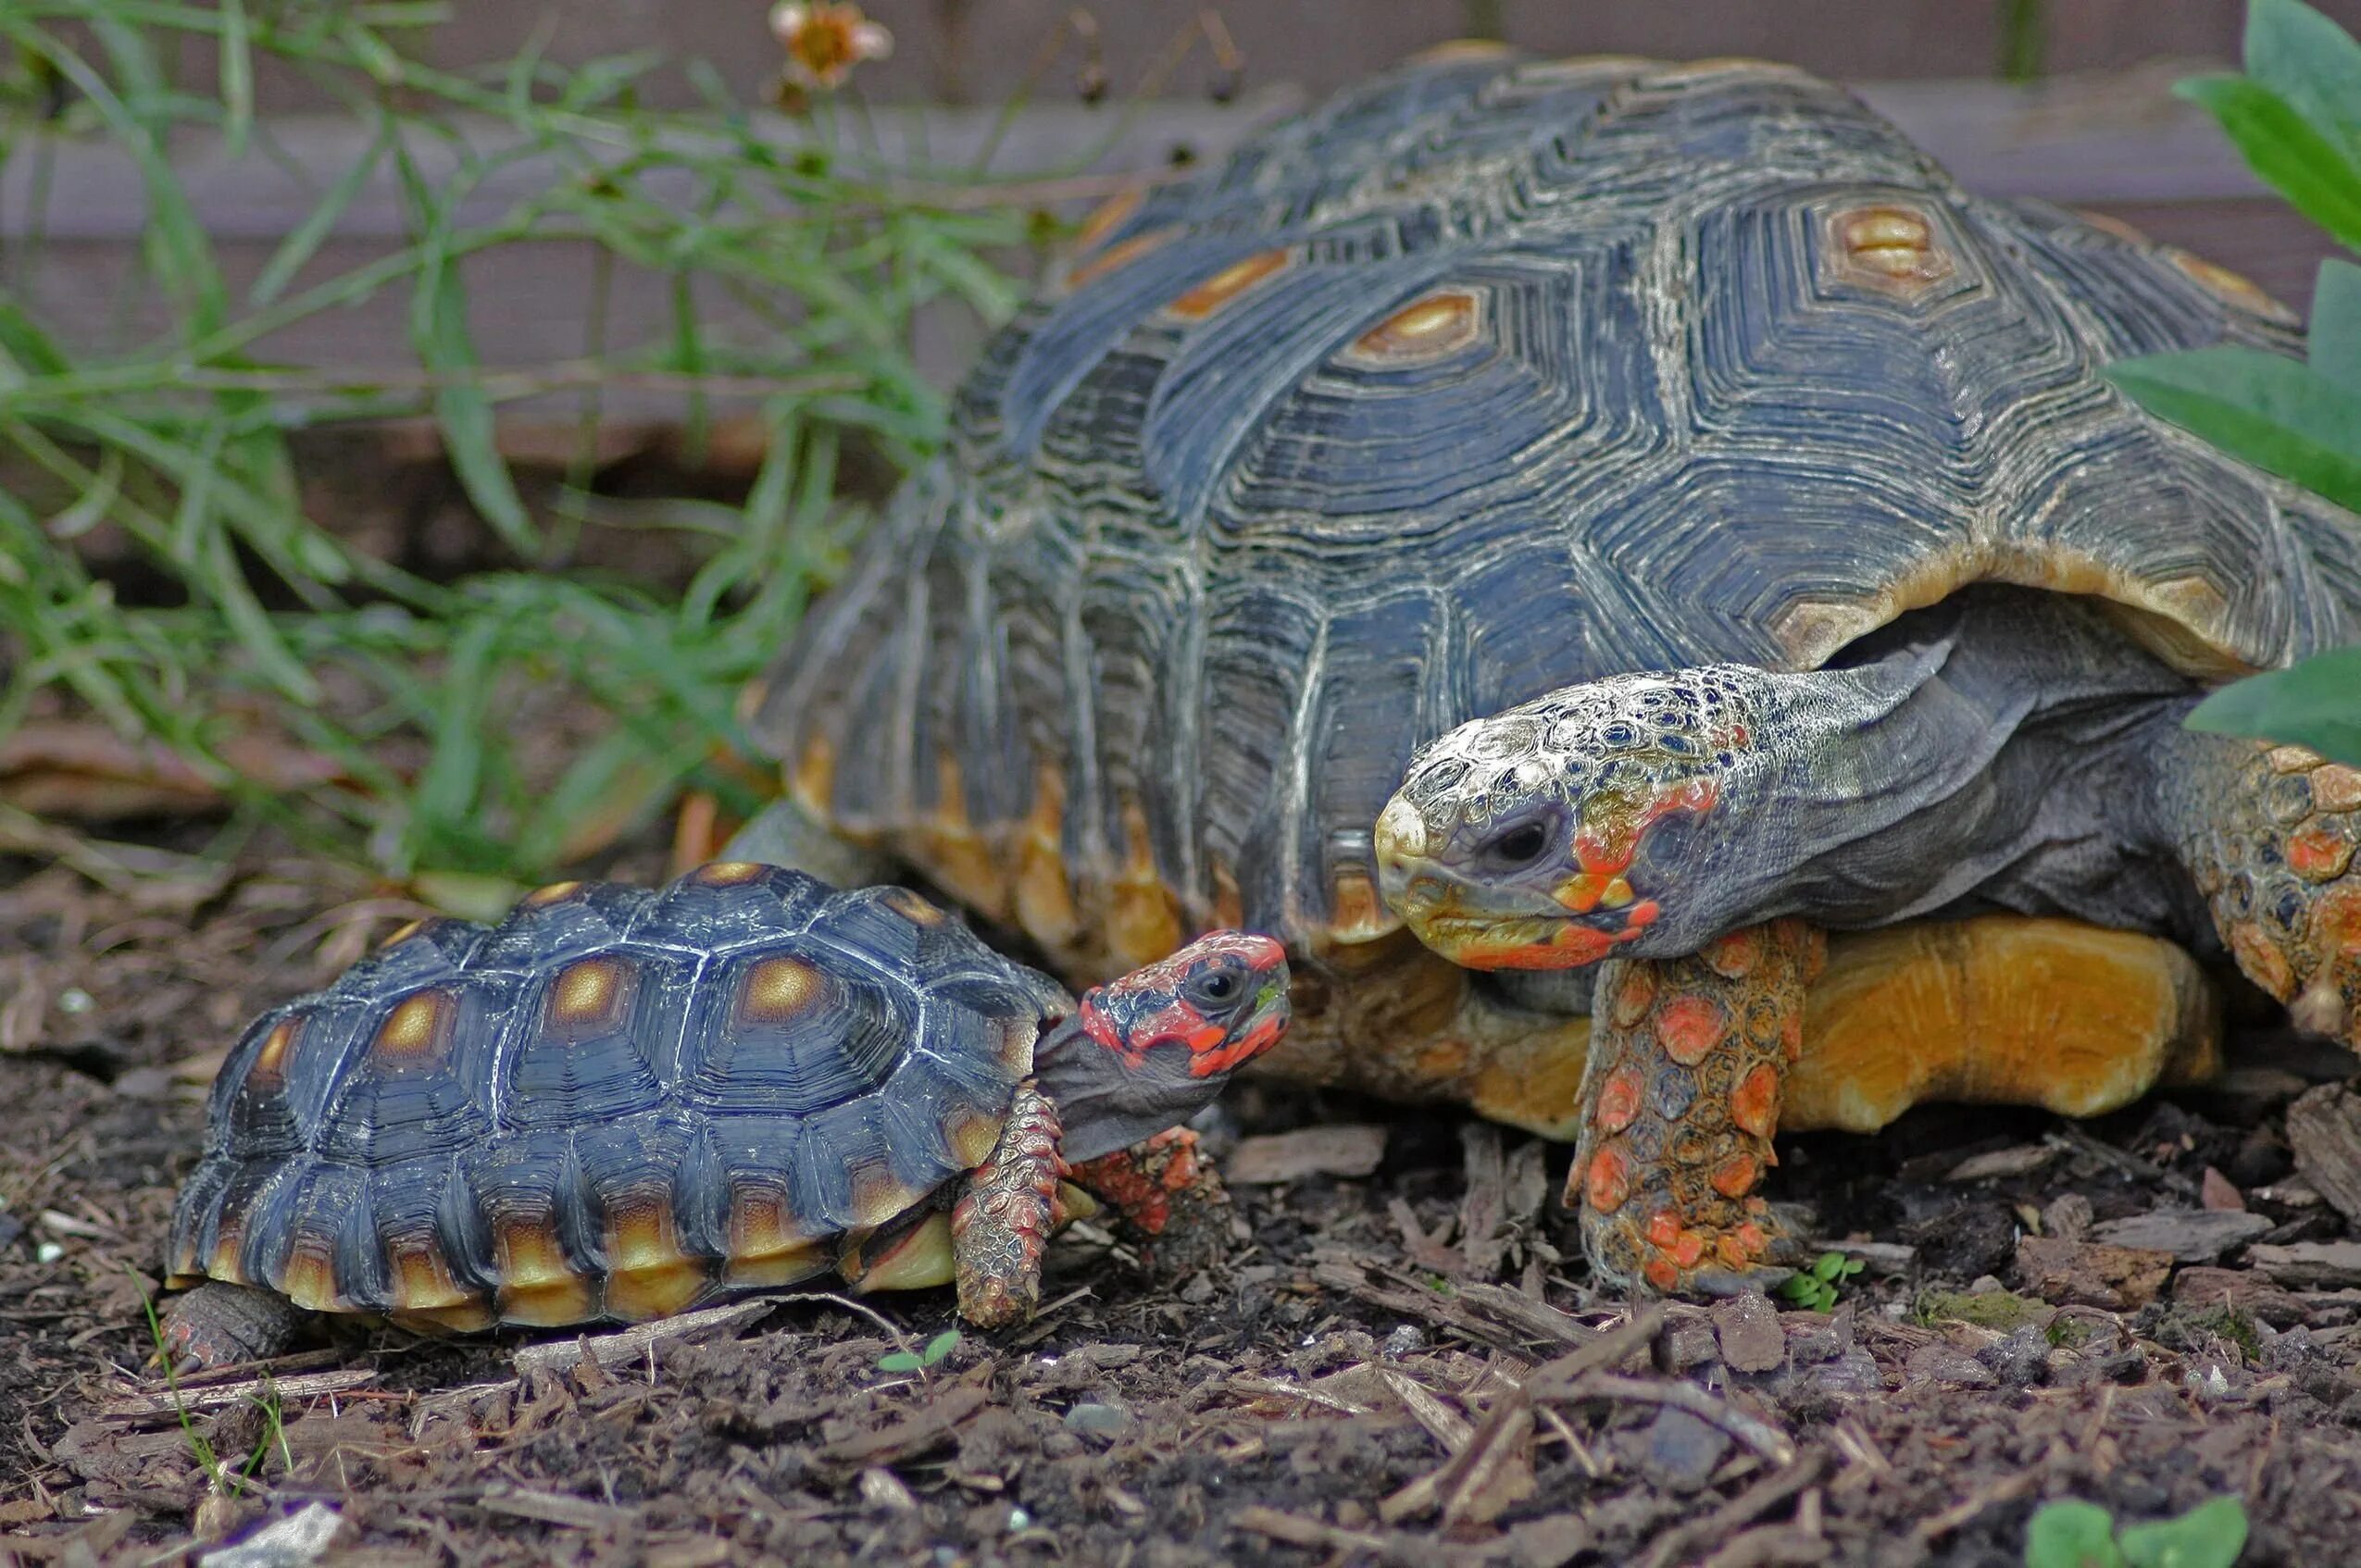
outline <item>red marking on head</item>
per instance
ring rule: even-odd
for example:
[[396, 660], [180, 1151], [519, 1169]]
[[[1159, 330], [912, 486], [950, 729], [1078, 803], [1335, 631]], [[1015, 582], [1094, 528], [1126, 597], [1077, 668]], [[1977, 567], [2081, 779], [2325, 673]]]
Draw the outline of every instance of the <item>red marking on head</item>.
[[1679, 1064], [1693, 1066], [1700, 1063], [1725, 1036], [1730, 1021], [1726, 1009], [1713, 998], [1693, 993], [1673, 998], [1660, 1009], [1655, 1022], [1655, 1032], [1668, 1054]]
[[[1178, 1045], [1190, 1054], [1190, 1076], [1201, 1077], [1233, 1068], [1276, 1042], [1288, 1021], [1284, 998], [1274, 1007], [1260, 1001], [1261, 990], [1286, 972], [1284, 946], [1271, 938], [1218, 930], [1196, 940], [1170, 957], [1087, 993], [1080, 1003], [1079, 1020], [1086, 1036], [1136, 1070], [1157, 1047]], [[1187, 984], [1214, 962], [1243, 960], [1246, 992], [1236, 1006], [1226, 1005], [1212, 1015], [1186, 994]]]
[[1781, 1084], [1779, 1070], [1769, 1063], [1757, 1063], [1731, 1091], [1731, 1118], [1743, 1130], [1762, 1138], [1771, 1137], [1777, 1123]]

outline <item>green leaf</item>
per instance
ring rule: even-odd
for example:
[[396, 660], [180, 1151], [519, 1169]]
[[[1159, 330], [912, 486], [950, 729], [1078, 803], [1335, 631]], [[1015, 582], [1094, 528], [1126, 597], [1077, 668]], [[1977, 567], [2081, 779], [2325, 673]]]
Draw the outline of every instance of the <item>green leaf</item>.
[[931, 1367], [940, 1363], [962, 1341], [961, 1332], [955, 1328], [943, 1331], [930, 1340], [923, 1353], [924, 1364]]
[[2211, 1500], [2176, 1519], [2124, 1527], [2120, 1536], [2122, 1557], [2134, 1568], [2231, 1568], [2243, 1549], [2248, 1531], [2247, 1518], [2239, 1499], [2226, 1496]]
[[2361, 44], [2332, 19], [2297, 0], [2249, 0], [2242, 58], [2248, 75], [2280, 95], [2319, 132], [2342, 146], [2348, 155], [2361, 159]]
[[2152, 413], [2195, 433], [2235, 455], [2355, 511], [2361, 508], [2361, 392], [2347, 392], [2301, 363], [2258, 350], [2226, 346], [2128, 359], [2105, 368], [2105, 378]]
[[876, 1363], [880, 1370], [889, 1372], [915, 1372], [921, 1369], [922, 1363], [918, 1354], [905, 1350], [897, 1350], [880, 1357]]
[[2258, 81], [2238, 75], [2212, 74], [2184, 80], [2175, 85], [2175, 93], [2210, 110], [2257, 176], [2281, 192], [2289, 201], [2350, 248], [2361, 249], [2361, 164], [2324, 135], [2281, 96]]
[[1841, 1275], [1845, 1260], [1843, 1254], [1830, 1251], [1822, 1253], [1815, 1260], [1810, 1272], [1814, 1277], [1823, 1282], [1830, 1281]]
[[2024, 1560], [2027, 1568], [2124, 1568], [2124, 1560], [2114, 1541], [2114, 1523], [2109, 1512], [2096, 1505], [2076, 1500], [2048, 1502], [2034, 1514], [2028, 1526]]
[[2287, 669], [2267, 672], [2237, 682], [2209, 695], [2186, 717], [2185, 727], [2196, 731], [2241, 736], [2305, 746], [2334, 761], [2361, 767], [2361, 645], [2319, 653]]
[[[2361, 268], [2335, 258], [2323, 259], [2317, 274], [2308, 336], [2308, 366], [2317, 375], [2342, 392], [2361, 397]], [[2361, 452], [2361, 432], [2355, 432], [2350, 444]]]

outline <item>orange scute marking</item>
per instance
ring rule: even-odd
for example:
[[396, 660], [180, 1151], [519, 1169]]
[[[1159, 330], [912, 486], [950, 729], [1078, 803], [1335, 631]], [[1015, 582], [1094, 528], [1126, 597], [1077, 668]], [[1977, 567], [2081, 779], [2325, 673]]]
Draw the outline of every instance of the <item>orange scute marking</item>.
[[2284, 850], [2289, 867], [2306, 881], [2328, 881], [2342, 874], [2354, 854], [2354, 845], [2327, 825], [2316, 821], [2291, 836]]
[[1643, 1098], [1643, 1086], [1638, 1073], [1629, 1068], [1620, 1068], [1610, 1075], [1602, 1086], [1593, 1116], [1593, 1124], [1609, 1133], [1621, 1131], [1636, 1118]]
[[1628, 970], [1614, 1002], [1614, 1021], [1618, 1027], [1629, 1028], [1635, 1027], [1644, 1016], [1654, 1000], [1656, 987], [1653, 968], [1646, 966], [1634, 966]]
[[1743, 1198], [1754, 1187], [1761, 1175], [1759, 1163], [1750, 1154], [1741, 1153], [1727, 1158], [1716, 1166], [1709, 1178], [1712, 1187], [1725, 1197], [1734, 1199]]
[[1064, 282], [1068, 289], [1076, 289], [1115, 271], [1175, 238], [1177, 230], [1168, 229], [1148, 231], [1107, 247], [1068, 272]]
[[1693, 1268], [1703, 1258], [1707, 1244], [1702, 1233], [1693, 1229], [1684, 1229], [1680, 1232], [1677, 1241], [1670, 1250], [1673, 1260], [1684, 1270]]
[[1723, 1038], [1729, 1026], [1728, 1013], [1718, 1002], [1707, 996], [1688, 993], [1668, 1002], [1657, 1014], [1655, 1027], [1658, 1040], [1671, 1059], [1684, 1065], [1693, 1065], [1702, 1061]]
[[1769, 1245], [1768, 1238], [1758, 1225], [1749, 1221], [1741, 1224], [1731, 1234], [1751, 1258], [1760, 1258], [1768, 1252]]
[[1629, 1197], [1629, 1176], [1628, 1163], [1618, 1149], [1608, 1146], [1596, 1150], [1586, 1174], [1585, 1199], [1595, 1212], [1610, 1213], [1620, 1208]]
[[1287, 250], [1276, 249], [1251, 255], [1224, 268], [1173, 300], [1167, 308], [1172, 314], [1190, 319], [1200, 319], [1215, 312], [1268, 278], [1286, 268], [1291, 259]]
[[1769, 1138], [1776, 1127], [1781, 1084], [1779, 1070], [1768, 1063], [1759, 1063], [1745, 1075], [1730, 1093], [1732, 1120], [1743, 1130], [1757, 1137]]
[[1672, 1210], [1663, 1210], [1656, 1213], [1648, 1222], [1643, 1231], [1643, 1237], [1652, 1244], [1660, 1248], [1669, 1248], [1675, 1244], [1680, 1235], [1679, 1217]]

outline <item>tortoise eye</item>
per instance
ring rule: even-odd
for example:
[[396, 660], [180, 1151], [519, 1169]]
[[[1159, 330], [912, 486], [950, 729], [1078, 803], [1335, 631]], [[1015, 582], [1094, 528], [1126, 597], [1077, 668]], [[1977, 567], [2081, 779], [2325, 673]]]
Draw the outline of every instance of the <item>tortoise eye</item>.
[[1183, 993], [1186, 1000], [1204, 1010], [1216, 1011], [1226, 1009], [1239, 1001], [1245, 992], [1245, 977], [1235, 964], [1224, 963], [1200, 969], [1184, 983]]
[[1482, 851], [1483, 859], [1492, 866], [1506, 870], [1523, 869], [1540, 860], [1548, 850], [1552, 836], [1546, 824], [1538, 820], [1530, 820], [1511, 828], [1490, 841]]

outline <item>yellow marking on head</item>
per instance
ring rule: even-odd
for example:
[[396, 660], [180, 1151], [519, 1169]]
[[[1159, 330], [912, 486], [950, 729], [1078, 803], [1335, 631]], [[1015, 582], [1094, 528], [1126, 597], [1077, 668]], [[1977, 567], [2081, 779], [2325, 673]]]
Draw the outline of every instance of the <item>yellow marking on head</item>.
[[1941, 244], [1932, 218], [1912, 208], [1896, 204], [1838, 210], [1828, 219], [1836, 276], [1847, 281], [1865, 284], [1906, 299], [1917, 295], [1954, 274], [1955, 264]]
[[391, 1238], [387, 1243], [394, 1310], [410, 1313], [433, 1313], [447, 1309], [480, 1305], [475, 1293], [459, 1286], [438, 1240], [431, 1235], [419, 1234]]
[[277, 1024], [265, 1039], [248, 1073], [247, 1082], [251, 1084], [259, 1078], [271, 1085], [282, 1082], [286, 1059], [301, 1030], [302, 1019], [289, 1016]]
[[452, 994], [441, 988], [432, 988], [417, 992], [398, 1003], [380, 1026], [369, 1047], [371, 1055], [384, 1060], [401, 1061], [443, 1055], [455, 1009]]
[[1203, 320], [1290, 265], [1291, 256], [1284, 248], [1256, 254], [1230, 264], [1172, 300], [1166, 308], [1169, 314], [1190, 320]]
[[1828, 968], [1806, 993], [1802, 1057], [1789, 1074], [1780, 1122], [1782, 1130], [1876, 1131], [1915, 1104], [1934, 1101], [2035, 1105], [2083, 1117], [2120, 1107], [2161, 1082], [2197, 1081], [2218, 1066], [2218, 1001], [2192, 959], [2177, 945], [2156, 938], [2058, 919], [1988, 915], [1839, 935], [1830, 942]]
[[783, 955], [761, 959], [748, 967], [743, 976], [733, 1008], [733, 1023], [738, 1025], [787, 1023], [796, 1018], [827, 997], [829, 989], [824, 974], [799, 959]]
[[1126, 863], [1111, 887], [1107, 927], [1109, 949], [1116, 962], [1125, 969], [1137, 968], [1168, 955], [1180, 946], [1182, 937], [1178, 903], [1157, 870], [1144, 810], [1135, 797], [1123, 803], [1123, 818], [1128, 844]]
[[1480, 296], [1464, 289], [1446, 288], [1434, 291], [1401, 308], [1356, 338], [1347, 352], [1347, 358], [1380, 367], [1393, 367], [1436, 362], [1462, 349], [1480, 336], [1483, 314]]
[[520, 902], [522, 906], [538, 908], [559, 902], [570, 898], [584, 886], [580, 880], [561, 880], [538, 888], [525, 896]]
[[1001, 1119], [971, 1108], [956, 1114], [944, 1127], [944, 1137], [955, 1160], [965, 1168], [973, 1169], [982, 1164], [996, 1146], [1001, 1131]]
[[743, 885], [758, 878], [767, 868], [759, 863], [743, 861], [714, 861], [701, 865], [692, 872], [687, 879], [701, 886], [718, 888]]
[[576, 1040], [612, 1029], [621, 1022], [635, 986], [637, 967], [625, 959], [610, 955], [579, 960], [562, 970], [548, 992], [543, 1029], [562, 1033]]
[[1175, 238], [1180, 230], [1168, 228], [1141, 234], [1108, 247], [1068, 269], [1063, 280], [1065, 289], [1071, 291], [1106, 277], [1155, 250]]
[[334, 1238], [310, 1231], [300, 1231], [293, 1238], [278, 1287], [281, 1294], [302, 1309], [318, 1312], [351, 1311], [349, 1302], [338, 1287], [334, 1265]]
[[1067, 870], [1062, 840], [1066, 790], [1063, 776], [1054, 765], [1043, 763], [1037, 768], [1033, 804], [1017, 839], [1017, 869], [1013, 880], [1017, 920], [1024, 930], [1049, 948], [1061, 949], [1071, 943], [1083, 927]]
[[2292, 325], [2297, 320], [2293, 312], [2243, 275], [2173, 245], [2164, 247], [2165, 257], [2171, 265], [2221, 300], [2243, 309]]
[[668, 1196], [634, 1193], [611, 1201], [606, 1216], [606, 1241], [609, 1268], [605, 1292], [606, 1313], [625, 1321], [642, 1321], [669, 1315], [685, 1308], [706, 1286], [705, 1264], [681, 1252]]
[[1102, 202], [1083, 219], [1071, 239], [1072, 252], [1079, 256], [1094, 249], [1138, 210], [1144, 197], [1141, 188], [1133, 187], [1119, 192]]
[[894, 1238], [882, 1252], [870, 1257], [866, 1244], [849, 1255], [859, 1276], [846, 1275], [859, 1293], [885, 1289], [929, 1288], [952, 1282], [956, 1271], [949, 1213], [938, 1212], [907, 1232]]

